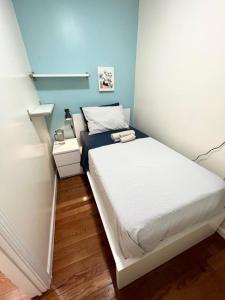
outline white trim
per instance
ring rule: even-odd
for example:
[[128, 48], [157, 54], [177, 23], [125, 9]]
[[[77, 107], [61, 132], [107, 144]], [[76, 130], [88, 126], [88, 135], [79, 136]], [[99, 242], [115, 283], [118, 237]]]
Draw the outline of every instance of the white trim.
[[13, 225], [11, 224], [6, 215], [5, 215], [0, 210], [0, 248], [9, 258], [24, 274], [33, 286], [37, 289], [39, 295], [44, 292], [50, 287], [51, 279], [47, 272], [43, 267], [43, 264], [37, 259], [33, 255], [26, 247], [22, 242], [22, 239], [21, 239]]
[[164, 241], [154, 250], [146, 254], [140, 258], [133, 258], [125, 259], [120, 250], [117, 237], [110, 222], [110, 218], [104, 205], [105, 200], [89, 171], [87, 174], [101, 218], [111, 249], [116, 266], [117, 287], [120, 289], [169, 260], [199, 242], [206, 238], [215, 232], [223, 221], [225, 217], [225, 213], [224, 211], [219, 215], [200, 224], [195, 225], [180, 233]]
[[225, 229], [220, 226], [217, 231], [220, 236], [225, 239]]
[[50, 225], [49, 244], [48, 257], [47, 268], [47, 272], [52, 278], [52, 272], [53, 256], [54, 244], [55, 226], [56, 205], [57, 195], [57, 185], [58, 183], [57, 176], [55, 173], [54, 186], [53, 197], [52, 201], [52, 205], [51, 218]]

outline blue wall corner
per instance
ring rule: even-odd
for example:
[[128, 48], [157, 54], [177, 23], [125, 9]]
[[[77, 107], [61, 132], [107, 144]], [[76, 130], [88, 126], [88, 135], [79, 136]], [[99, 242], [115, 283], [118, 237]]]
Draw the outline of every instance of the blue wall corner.
[[[64, 108], [69, 108], [73, 114], [79, 111], [80, 106], [107, 104], [118, 101], [125, 107], [133, 107], [134, 95], [134, 86], [138, 17], [138, 0], [114, 0], [109, 1], [97, 0], [93, 1], [89, 0], [66, 0], [62, 1], [50, 0], [37, 1], [33, 0], [13, 0], [16, 13], [32, 69], [35, 73], [81, 73], [88, 72], [92, 75], [89, 79], [83, 78], [49, 78], [38, 79], [35, 83], [42, 103], [55, 103], [54, 115], [48, 119], [48, 125], [51, 133], [58, 128], [67, 128], [64, 119]], [[98, 92], [97, 71], [97, 66], [115, 66], [115, 92], [103, 93]]]

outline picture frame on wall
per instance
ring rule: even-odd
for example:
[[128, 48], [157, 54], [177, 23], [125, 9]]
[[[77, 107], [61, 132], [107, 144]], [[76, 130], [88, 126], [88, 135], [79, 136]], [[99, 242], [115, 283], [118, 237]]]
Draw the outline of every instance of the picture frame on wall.
[[114, 75], [114, 67], [98, 67], [98, 77], [99, 91], [102, 92], [111, 92], [115, 90]]

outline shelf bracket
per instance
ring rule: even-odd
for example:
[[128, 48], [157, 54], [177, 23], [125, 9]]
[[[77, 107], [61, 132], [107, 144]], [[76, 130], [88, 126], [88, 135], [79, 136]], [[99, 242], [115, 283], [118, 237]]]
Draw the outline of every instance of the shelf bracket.
[[27, 112], [30, 120], [32, 123], [32, 120], [31, 115], [29, 110], [27, 108]]
[[34, 74], [34, 72], [33, 72], [29, 74], [29, 76], [32, 80], [36, 81], [38, 79], [33, 76]]

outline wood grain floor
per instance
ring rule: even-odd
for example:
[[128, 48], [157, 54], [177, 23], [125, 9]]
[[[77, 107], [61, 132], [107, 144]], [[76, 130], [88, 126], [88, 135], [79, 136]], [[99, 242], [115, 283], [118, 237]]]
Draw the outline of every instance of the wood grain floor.
[[141, 299], [168, 300], [225, 300], [225, 241], [217, 234], [214, 235], [155, 270], [120, 291], [115, 288], [115, 267], [111, 253], [97, 209], [87, 180], [83, 175], [70, 178], [59, 181], [57, 206], [56, 225], [54, 257], [53, 278], [52, 289], [38, 299], [44, 300], [57, 299], [63, 300], [72, 299], [104, 299], [109, 300], [114, 299], [137, 300]]
[[21, 291], [1, 272], [0, 273], [0, 300], [29, 300], [30, 298], [28, 297]]

